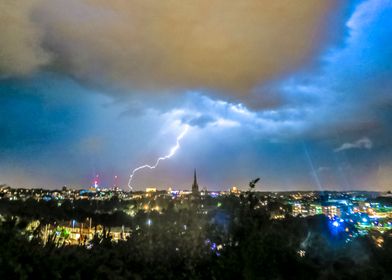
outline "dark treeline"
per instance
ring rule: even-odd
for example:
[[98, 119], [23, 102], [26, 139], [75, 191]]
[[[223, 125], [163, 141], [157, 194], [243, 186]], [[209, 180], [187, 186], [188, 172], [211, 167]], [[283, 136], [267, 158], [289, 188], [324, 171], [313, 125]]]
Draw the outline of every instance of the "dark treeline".
[[27, 220], [38, 220], [45, 224], [46, 223], [52, 223], [56, 221], [65, 221], [74, 220], [81, 221], [92, 217], [94, 224], [101, 224], [109, 226], [120, 226], [131, 222], [130, 217], [124, 213], [124, 209], [131, 206], [135, 202], [122, 202], [115, 197], [110, 200], [103, 201], [81, 200], [69, 201], [71, 200], [66, 200], [59, 205], [57, 200], [47, 201], [38, 201], [34, 199], [28, 199], [25, 201], [20, 201], [0, 200], [0, 214], [10, 216], [16, 216], [21, 217]]
[[[239, 198], [232, 196], [219, 199], [220, 206], [213, 209], [206, 214], [200, 211], [200, 204], [195, 201], [191, 207], [179, 208], [169, 202], [164, 213], [139, 211], [135, 217], [125, 216], [111, 224], [122, 223], [131, 228], [132, 234], [126, 241], [112, 242], [109, 233], [111, 220], [118, 211], [122, 213], [121, 202], [115, 201], [95, 205], [84, 202], [57, 207], [51, 203], [33, 205], [33, 201], [25, 201], [29, 207], [25, 208], [16, 203], [7, 205], [1, 202], [0, 212], [8, 217], [0, 225], [0, 279], [392, 279], [392, 239], [389, 233], [383, 233], [384, 242], [382, 248], [376, 245], [371, 234], [346, 242], [349, 233], [344, 230], [336, 231], [332, 230], [328, 219], [322, 215], [305, 218], [290, 217], [280, 220], [270, 220], [269, 208], [259, 207], [258, 199], [251, 191]], [[101, 215], [108, 215], [108, 221], [101, 220], [107, 227], [103, 233], [95, 236], [89, 249], [84, 246], [60, 246], [50, 239], [44, 244], [38, 235], [39, 228], [32, 232], [26, 230], [27, 222], [33, 218], [38, 218], [42, 221], [53, 217], [67, 219], [96, 213], [96, 220]], [[17, 219], [10, 216], [24, 217]], [[124, 209], [130, 206], [123, 204]]]

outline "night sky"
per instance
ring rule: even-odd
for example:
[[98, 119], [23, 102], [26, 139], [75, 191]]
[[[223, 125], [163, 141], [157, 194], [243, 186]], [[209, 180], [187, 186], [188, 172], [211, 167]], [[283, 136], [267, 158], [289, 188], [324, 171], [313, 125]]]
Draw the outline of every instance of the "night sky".
[[167, 155], [176, 143], [176, 137], [189, 125], [188, 131], [175, 155], [164, 161], [154, 170], [143, 169], [132, 179], [136, 190], [151, 186], [190, 189], [194, 167], [198, 170], [200, 186], [213, 190], [225, 190], [234, 185], [245, 187], [252, 178], [261, 177], [258, 188], [266, 190], [392, 190], [392, 0], [347, 1], [331, 0], [214, 0], [164, 1], [140, 0], [1, 0], [0, 9], [0, 182], [16, 187], [35, 187], [58, 188], [62, 186], [89, 187], [95, 174], [99, 174], [102, 186], [113, 186], [113, 176], [118, 175], [120, 185], [126, 190], [130, 172], [142, 164], [153, 164], [158, 157]]

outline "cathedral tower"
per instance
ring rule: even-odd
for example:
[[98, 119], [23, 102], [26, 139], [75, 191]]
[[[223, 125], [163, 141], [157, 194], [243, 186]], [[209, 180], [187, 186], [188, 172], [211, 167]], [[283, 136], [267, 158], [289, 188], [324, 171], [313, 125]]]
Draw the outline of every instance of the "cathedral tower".
[[194, 179], [192, 187], [192, 194], [195, 195], [199, 195], [199, 187], [197, 182], [196, 169], [194, 171]]

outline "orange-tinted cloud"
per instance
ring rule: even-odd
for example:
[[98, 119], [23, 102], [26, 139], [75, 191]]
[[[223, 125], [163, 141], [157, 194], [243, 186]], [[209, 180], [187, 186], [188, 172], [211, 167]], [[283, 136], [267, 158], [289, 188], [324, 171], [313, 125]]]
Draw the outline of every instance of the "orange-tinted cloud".
[[39, 67], [48, 63], [50, 55], [41, 48], [41, 41], [43, 33], [35, 23], [31, 19], [31, 10], [40, 2], [35, 0], [4, 0], [0, 2], [0, 75], [22, 75], [30, 73]]
[[[43, 0], [32, 8], [28, 1], [19, 1], [23, 17], [17, 19], [21, 25], [30, 25], [21, 28], [26, 35], [21, 39], [9, 42], [8, 48], [16, 51], [5, 54], [1, 61], [21, 60], [17, 63], [23, 70], [11, 71], [11, 73], [25, 72], [48, 62], [46, 52], [53, 55], [52, 66], [83, 80], [153, 92], [185, 88], [206, 88], [224, 92], [240, 98], [249, 93], [250, 89], [306, 61], [309, 55], [317, 48], [323, 23], [336, 2], [329, 0], [316, 1], [312, 0], [247, 0], [239, 1], [217, 0], [158, 1], [154, 0], [114, 0], [110, 1], [96, 0]], [[2, 39], [18, 32], [10, 30], [12, 24], [5, 24], [0, 35]], [[32, 41], [31, 49], [16, 49], [22, 39]], [[36, 41], [46, 50], [44, 54]], [[30, 10], [31, 14], [26, 14], [25, 10]], [[24, 60], [26, 65], [22, 67]]]

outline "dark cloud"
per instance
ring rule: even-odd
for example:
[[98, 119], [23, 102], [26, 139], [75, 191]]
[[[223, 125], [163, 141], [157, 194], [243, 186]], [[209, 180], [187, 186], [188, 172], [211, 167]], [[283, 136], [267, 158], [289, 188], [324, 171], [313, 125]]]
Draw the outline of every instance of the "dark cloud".
[[4, 2], [0, 10], [2, 21], [0, 32], [2, 47], [4, 51], [0, 60], [1, 70], [7, 74], [25, 73], [46, 65], [82, 80], [118, 88], [123, 86], [130, 89], [156, 95], [165, 90], [188, 89], [213, 89], [225, 96], [246, 100], [252, 89], [262, 82], [293, 69], [308, 60], [310, 54], [321, 46], [323, 31], [322, 27], [338, 3], [334, 0], [302, 0], [300, 4], [294, 1], [280, 0], [271, 1], [263, 0], [228, 1], [220, 0], [211, 5], [211, 1], [165, 1], [115, 0], [110, 2], [98, 0], [38, 0], [30, 1], [18, 0]]
[[0, 75], [10, 76], [31, 74], [30, 73], [36, 70], [40, 67], [50, 63], [50, 54], [41, 47], [42, 42], [43, 32], [36, 23], [31, 20], [31, 10], [39, 4], [40, 0], [5, 0], [0, 2]]
[[200, 128], [204, 128], [207, 125], [216, 121], [217, 120], [213, 117], [205, 114], [200, 116], [194, 117], [184, 117], [182, 120], [183, 122], [188, 124], [192, 126], [196, 126]]

